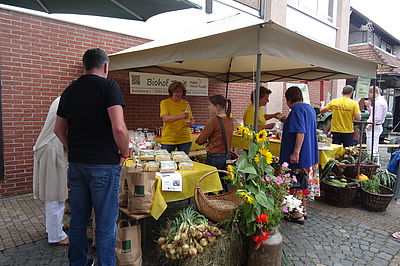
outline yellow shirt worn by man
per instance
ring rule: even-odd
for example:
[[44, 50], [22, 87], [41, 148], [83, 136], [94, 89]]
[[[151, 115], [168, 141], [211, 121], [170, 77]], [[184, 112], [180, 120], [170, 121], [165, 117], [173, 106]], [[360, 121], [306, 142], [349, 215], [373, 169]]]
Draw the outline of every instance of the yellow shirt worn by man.
[[[163, 122], [162, 139], [161, 144], [171, 145], [175, 145], [189, 142], [193, 142], [192, 141], [190, 130], [184, 118], [173, 122]], [[162, 100], [160, 104], [160, 118], [164, 115], [178, 115], [184, 113], [186, 110], [186, 106], [188, 106], [189, 120], [193, 120], [193, 118], [190, 106], [187, 101], [182, 99], [178, 102], [175, 102], [169, 98], [168, 99]]]
[[353, 133], [354, 131], [353, 121], [354, 115], [360, 114], [359, 106], [357, 102], [347, 97], [343, 97], [332, 100], [325, 107], [325, 108], [332, 111], [331, 131], [341, 133]]
[[[248, 106], [244, 113], [243, 120], [243, 122], [245, 126], [249, 125], [254, 126], [254, 104], [252, 103], [248, 105]], [[260, 126], [264, 126], [267, 124], [266, 121], [264, 114], [264, 111], [262, 107], [259, 107], [258, 114], [258, 125]]]

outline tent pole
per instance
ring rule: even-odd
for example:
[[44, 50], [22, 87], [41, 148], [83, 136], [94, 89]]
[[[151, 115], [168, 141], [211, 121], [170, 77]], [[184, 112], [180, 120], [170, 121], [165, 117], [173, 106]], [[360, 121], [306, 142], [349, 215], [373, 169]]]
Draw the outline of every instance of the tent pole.
[[260, 89], [260, 85], [261, 67], [261, 55], [259, 52], [257, 55], [257, 59], [256, 78], [256, 85], [254, 97], [253, 102], [254, 100], [254, 130], [257, 131], [258, 131], [258, 116]]
[[231, 57], [230, 64], [229, 63], [229, 68], [226, 75], [226, 92], [225, 90], [226, 97], [224, 98], [228, 99], [228, 88], [230, 81], [230, 72], [233, 59], [233, 57]]
[[[373, 97], [372, 104], [373, 108], [372, 113], [373, 117], [372, 118], [372, 131], [371, 148], [371, 161], [374, 162], [374, 143], [375, 125], [375, 115], [376, 107], [375, 109], [376, 102], [375, 104], [376, 90], [377, 78], [375, 78], [374, 81]], [[377, 146], [376, 148], [378, 148]], [[379, 141], [378, 142], [379, 144]], [[379, 154], [379, 151], [378, 152]]]

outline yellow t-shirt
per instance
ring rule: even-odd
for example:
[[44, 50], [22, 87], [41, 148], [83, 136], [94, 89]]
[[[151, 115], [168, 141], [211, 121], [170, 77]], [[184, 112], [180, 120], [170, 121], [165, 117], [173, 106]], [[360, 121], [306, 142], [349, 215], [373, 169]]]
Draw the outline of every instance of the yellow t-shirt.
[[[162, 139], [161, 144], [167, 144], [174, 145], [183, 143], [192, 142], [191, 134], [190, 129], [187, 125], [185, 119], [181, 119], [173, 122], [164, 122], [162, 132]], [[189, 103], [185, 100], [180, 100], [179, 102], [175, 102], [169, 98], [160, 102], [160, 118], [164, 115], [176, 115], [184, 113], [186, 110], [186, 103]], [[189, 119], [192, 120], [193, 118], [190, 106], [189, 104], [188, 106]]]
[[353, 119], [355, 114], [360, 114], [359, 106], [357, 102], [347, 97], [343, 97], [332, 100], [328, 103], [325, 108], [332, 111], [331, 131], [341, 133], [354, 133]]
[[[244, 113], [243, 120], [243, 122], [245, 126], [250, 125], [254, 126], [254, 104], [252, 103], [248, 105], [248, 106]], [[267, 124], [264, 115], [264, 111], [262, 107], [259, 107], [258, 114], [258, 125], [260, 126], [264, 126]]]

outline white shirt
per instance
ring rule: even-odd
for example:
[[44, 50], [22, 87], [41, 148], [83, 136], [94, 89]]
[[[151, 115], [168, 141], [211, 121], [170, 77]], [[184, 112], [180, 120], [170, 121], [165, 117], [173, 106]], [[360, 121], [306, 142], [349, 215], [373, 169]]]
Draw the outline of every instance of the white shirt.
[[[379, 96], [375, 98], [375, 105], [376, 109], [375, 114], [375, 125], [382, 125], [385, 121], [386, 115], [388, 111], [388, 107], [387, 102], [383, 96]], [[373, 118], [373, 108], [371, 105], [368, 109], [370, 116], [369, 114], [368, 122], [372, 122]]]

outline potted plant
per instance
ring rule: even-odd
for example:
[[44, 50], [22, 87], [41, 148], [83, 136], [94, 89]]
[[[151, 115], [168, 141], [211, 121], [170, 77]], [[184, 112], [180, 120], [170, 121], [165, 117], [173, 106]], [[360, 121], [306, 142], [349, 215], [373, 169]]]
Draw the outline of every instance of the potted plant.
[[244, 204], [238, 207], [227, 223], [231, 225], [241, 233], [248, 242], [249, 250], [247, 261], [247, 265], [281, 265], [282, 243], [282, 237], [278, 229], [285, 212], [291, 211], [296, 209], [302, 212], [301, 201], [289, 195], [289, 190], [292, 180], [287, 163], [283, 164], [278, 172], [272, 167], [273, 157], [269, 150], [269, 143], [266, 130], [262, 130], [257, 133], [246, 127], [239, 127], [239, 132], [243, 137], [250, 138], [249, 150], [242, 153], [234, 165], [227, 167], [233, 184], [238, 188], [236, 194], [243, 199]]
[[361, 202], [363, 207], [369, 210], [380, 212], [385, 211], [391, 200], [393, 196], [393, 192], [390, 188], [380, 185], [380, 179], [375, 176], [369, 180], [364, 181], [361, 187]]

